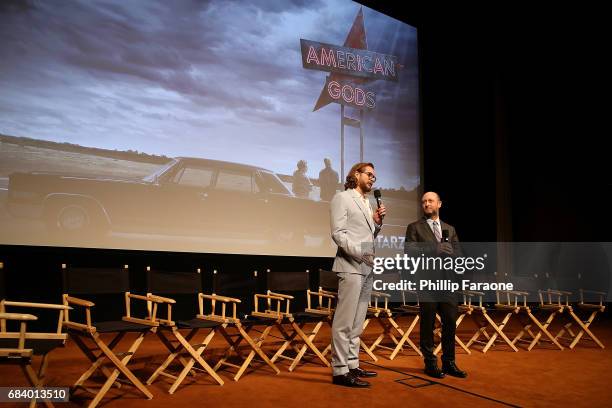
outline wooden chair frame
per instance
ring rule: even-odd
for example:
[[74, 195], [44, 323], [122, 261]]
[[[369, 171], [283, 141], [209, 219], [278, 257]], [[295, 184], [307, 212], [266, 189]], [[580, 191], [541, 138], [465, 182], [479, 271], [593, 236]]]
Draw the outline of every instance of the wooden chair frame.
[[[497, 302], [496, 307], [499, 306], [509, 305], [518, 309], [516, 316], [522, 327], [512, 340], [513, 345], [517, 346], [517, 343], [522, 342], [528, 343], [527, 347], [527, 351], [531, 351], [536, 345], [543, 341], [551, 343], [562, 351], [563, 347], [552, 334], [548, 331], [548, 327], [554, 319], [556, 315], [562, 312], [564, 306], [552, 304], [547, 305], [543, 303], [542, 311], [549, 314], [543, 324], [535, 315], [535, 311], [529, 306], [528, 301], [529, 292], [521, 291], [497, 291]], [[503, 302], [500, 295], [506, 295], [506, 301]], [[536, 334], [532, 329], [533, 325], [538, 329]], [[527, 340], [522, 338], [529, 335]], [[543, 339], [542, 335], [546, 336]]]
[[[408, 344], [409, 348], [416, 352], [422, 358], [422, 353], [419, 348], [410, 338], [410, 336], [415, 328], [420, 319], [420, 303], [417, 291], [403, 290], [402, 293], [402, 304], [398, 308], [399, 313], [395, 320], [398, 320], [404, 315], [413, 317], [409, 321], [408, 326], [403, 330], [403, 334], [399, 341], [388, 358], [392, 361], [400, 352], [404, 351], [406, 342]], [[406, 295], [407, 293], [415, 296], [416, 300], [416, 304], [410, 304], [406, 302]]]
[[[569, 296], [571, 296], [572, 292], [548, 289], [547, 292], [553, 295], [557, 295], [564, 298], [564, 310], [570, 318], [568, 323], [566, 323], [560, 331], [555, 335], [555, 339], [561, 339], [570, 341], [568, 346], [571, 350], [578, 344], [581, 339], [590, 340], [597, 344], [600, 348], [604, 349], [605, 347], [598, 337], [595, 336], [590, 329], [590, 327], [598, 313], [603, 313], [606, 307], [604, 301], [607, 294], [606, 292], [579, 289], [580, 301], [575, 305], [571, 305], [569, 301]], [[599, 303], [586, 303], [584, 300], [585, 293], [599, 296]], [[585, 320], [581, 319], [576, 310], [586, 311], [589, 317]], [[572, 329], [573, 324], [579, 327], [576, 334]], [[567, 332], [568, 336], [564, 336]], [[583, 337], [586, 333], [587, 337]]]
[[[518, 305], [504, 304], [500, 303], [498, 294], [498, 299], [495, 309], [489, 310], [483, 303], [484, 292], [467, 291], [465, 301], [471, 308], [470, 317], [475, 324], [477, 329], [471, 338], [465, 343], [468, 350], [474, 344], [479, 344], [483, 346], [481, 350], [484, 354], [497, 342], [502, 341], [510, 347], [515, 353], [519, 350], [503, 331], [513, 315], [517, 314], [519, 311]], [[496, 314], [501, 314], [502, 320], [494, 319]], [[473, 303], [473, 297], [478, 297], [478, 304]], [[491, 334], [487, 331], [488, 327], [494, 331]], [[481, 336], [485, 339], [480, 341]]]
[[[272, 320], [274, 325], [280, 333], [283, 339], [283, 343], [276, 351], [271, 360], [273, 362], [280, 358], [292, 361], [288, 371], [294, 371], [308, 349], [313, 354], [327, 367], [331, 366], [329, 362], [316, 346], [313, 341], [319, 330], [328, 317], [331, 309], [331, 304], [332, 296], [317, 292], [315, 293], [320, 299], [327, 298], [329, 302], [327, 311], [323, 309], [316, 309], [315, 315], [323, 317], [316, 322], [315, 327], [308, 334], [304, 332], [304, 328], [309, 321], [300, 319], [291, 313], [291, 302], [294, 298], [293, 296], [275, 292], [268, 290], [265, 295], [259, 294], [255, 294], [255, 309], [252, 313], [253, 316]], [[263, 313], [258, 310], [259, 299], [264, 299], [267, 307]], [[308, 301], [307, 299], [308, 306], [305, 311], [307, 313], [312, 313], [309, 311], [311, 304], [310, 296], [312, 292], [307, 291]], [[294, 356], [289, 356], [284, 353], [290, 346], [297, 354]], [[276, 301], [276, 306], [273, 310], [273, 302]]]
[[[49, 363], [49, 358], [50, 352], [46, 352], [42, 353], [42, 359], [37, 370], [33, 369], [32, 358], [36, 352], [35, 348], [27, 347], [30, 340], [37, 341], [43, 340], [58, 342], [64, 345], [67, 338], [67, 334], [62, 332], [62, 323], [64, 316], [70, 308], [69, 306], [43, 303], [24, 302], [0, 300], [0, 339], [12, 339], [17, 340], [17, 348], [4, 348], [0, 349], [0, 357], [5, 358], [10, 362], [17, 362], [23, 371], [25, 376], [32, 387], [41, 388], [45, 386], [46, 374]], [[16, 307], [21, 309], [58, 310], [58, 324], [55, 332], [33, 332], [27, 330], [27, 322], [38, 320], [38, 317], [34, 315], [25, 313], [11, 313], [7, 311], [7, 307]], [[7, 321], [19, 321], [19, 332], [8, 331], [7, 326]], [[50, 408], [54, 406], [49, 400], [43, 400], [44, 404]], [[32, 399], [30, 405], [33, 408], [36, 404], [36, 399]]]
[[[88, 407], [92, 408], [96, 406], [113, 385], [119, 386], [118, 377], [122, 373], [133, 386], [149, 399], [154, 398], [152, 394], [132, 372], [127, 366], [144, 339], [145, 335], [154, 327], [160, 326], [156, 319], [157, 307], [148, 308], [149, 316], [140, 319], [131, 315], [131, 300], [138, 300], [145, 301], [148, 305], [162, 303], [161, 299], [124, 292], [126, 313], [122, 320], [128, 322], [140, 324], [147, 329], [138, 332], [136, 337], [126, 352], [114, 352], [113, 350], [128, 332], [124, 331], [115, 332], [116, 334], [108, 344], [102, 339], [100, 334], [92, 323], [91, 316], [91, 309], [95, 304], [87, 300], [64, 294], [63, 299], [64, 305], [85, 308], [85, 323], [70, 320], [69, 314], [65, 312], [63, 325], [67, 330], [70, 336], [85, 355], [91, 361], [91, 365], [72, 386], [72, 390], [82, 389], [95, 395]], [[108, 378], [98, 391], [84, 386], [85, 381], [91, 377], [98, 369]], [[104, 364], [107, 360], [112, 363], [113, 369], [106, 368]], [[90, 348], [88, 342], [93, 343], [94, 349]]]
[[[463, 303], [458, 305], [458, 315], [456, 321], [456, 328], [457, 330], [466, 316], [470, 316], [474, 310], [471, 304], [471, 297], [477, 294], [485, 295], [481, 292], [471, 292], [463, 292]], [[460, 338], [457, 333], [455, 335], [455, 343], [459, 346], [469, 355], [471, 352], [468, 347]], [[437, 327], [439, 328], [434, 329], [434, 336], [435, 336], [441, 339], [442, 335], [442, 331], [441, 327]], [[441, 351], [442, 347], [441, 341], [436, 347], [433, 352], [434, 355], [436, 355]], [[442, 325], [440, 314], [436, 314], [436, 319], [440, 326]]]
[[[319, 315], [321, 318], [307, 335], [310, 342], [314, 344], [317, 336], [324, 324], [327, 324], [331, 330], [333, 319], [333, 314], [335, 310], [334, 306], [338, 293], [324, 290], [321, 286], [317, 291], [307, 290], [307, 305], [305, 312], [310, 314]], [[307, 353], [308, 346], [304, 343], [299, 350], [288, 371], [293, 371], [297, 366], [305, 355], [313, 356], [315, 354]], [[325, 349], [320, 353], [325, 357], [331, 350], [331, 343], [328, 343]], [[313, 298], [317, 299], [317, 304], [313, 305]]]
[[[217, 295], [214, 293], [210, 295], [200, 294], [200, 302], [201, 314], [197, 317], [206, 320], [221, 322], [222, 324], [218, 330], [229, 346], [225, 351], [223, 356], [216, 364], [213, 368], [215, 372], [219, 370], [224, 366], [228, 366], [238, 369], [237, 373], [233, 377], [234, 381], [238, 381], [252, 363], [256, 355], [278, 375], [280, 371], [260, 347], [269, 334], [273, 325], [267, 325], [257, 338], [253, 338], [249, 335], [255, 324], [247, 324], [237, 317], [236, 310], [236, 305], [242, 301], [240, 299]], [[203, 307], [203, 299], [211, 299], [211, 314], [204, 314]], [[250, 352], [245, 357], [239, 347], [244, 340], [250, 348]], [[242, 360], [242, 364], [234, 364], [228, 361], [231, 357], [233, 353]], [[232, 317], [226, 317], [227, 305], [232, 305]], [[221, 304], [221, 315], [216, 314], [216, 306], [217, 302]], [[227, 329], [233, 329], [237, 331], [236, 335], [231, 334]]]
[[[193, 368], [196, 362], [207, 373], [221, 386], [224, 382], [215, 371], [202, 357], [202, 355], [216, 333], [216, 327], [211, 327], [209, 332], [198, 342], [192, 346], [191, 341], [203, 327], [190, 327], [187, 335], [183, 336], [179, 330], [177, 323], [172, 318], [172, 305], [176, 303], [174, 299], [155, 295], [148, 292], [147, 297], [158, 300], [167, 306], [167, 313], [165, 319], [159, 318], [155, 318], [159, 325], [151, 330], [155, 333], [166, 347], [170, 353], [163, 363], [159, 366], [146, 382], [149, 386], [160, 375], [166, 376], [175, 380], [169, 390], [169, 394], [173, 394]], [[183, 368], [177, 376], [166, 372], [166, 368], [178, 357], [183, 366]], [[204, 295], [199, 292], [198, 297], [200, 308], [199, 316], [203, 315], [203, 301]], [[164, 333], [169, 332], [172, 337], [179, 343], [177, 345], [172, 344], [172, 340]], [[150, 302], [149, 307], [155, 308], [158, 304]], [[187, 353], [187, 359], [181, 357], [181, 353]]]

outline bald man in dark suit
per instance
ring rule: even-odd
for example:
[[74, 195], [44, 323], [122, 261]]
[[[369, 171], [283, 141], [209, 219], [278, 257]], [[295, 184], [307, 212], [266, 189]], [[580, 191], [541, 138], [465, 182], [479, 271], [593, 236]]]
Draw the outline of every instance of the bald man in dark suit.
[[[457, 311], [457, 300], [455, 294], [448, 292], [423, 292], [420, 307], [420, 347], [424, 357], [426, 374], [435, 378], [443, 378], [446, 374], [457, 377], [464, 378], [468, 375], [456, 366], [455, 359], [455, 335]], [[440, 220], [439, 213], [442, 203], [438, 194], [434, 192], [426, 192], [422, 198], [422, 206], [424, 217], [420, 220], [408, 225], [406, 233], [406, 252], [416, 251], [413, 255], [424, 253], [428, 256], [460, 256], [459, 240], [454, 227]], [[438, 368], [437, 357], [433, 354], [434, 348], [433, 333], [436, 313], [440, 314], [442, 322], [442, 369]], [[426, 278], [445, 279], [442, 275], [431, 275]], [[448, 240], [441, 241], [445, 230], [448, 231]], [[422, 275], [422, 279], [427, 277]]]

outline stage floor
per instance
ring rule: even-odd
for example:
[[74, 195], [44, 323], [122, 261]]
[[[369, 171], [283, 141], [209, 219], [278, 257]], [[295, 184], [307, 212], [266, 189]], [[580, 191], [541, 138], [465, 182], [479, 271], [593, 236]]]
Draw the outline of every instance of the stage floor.
[[[100, 407], [167, 407], [171, 406], [252, 407], [323, 407], [340, 406], [347, 407], [446, 406], [464, 407], [492, 406], [607, 406], [612, 396], [608, 371], [612, 365], [612, 320], [598, 320], [590, 327], [608, 347], [603, 350], [590, 341], [582, 341], [573, 351], [567, 348], [561, 351], [545, 344], [528, 352], [524, 348], [515, 353], [506, 346], [495, 346], [485, 354], [473, 348], [470, 356], [457, 347], [457, 365], [470, 374], [466, 379], [448, 378], [433, 381], [422, 373], [422, 360], [413, 351], [400, 354], [392, 361], [388, 360], [389, 351], [378, 350], [378, 361], [374, 362], [363, 352], [361, 356], [361, 367], [378, 371], [379, 376], [371, 380], [372, 387], [368, 389], [354, 389], [331, 385], [331, 370], [314, 362], [300, 366], [293, 372], [287, 372], [289, 364], [284, 361], [276, 362], [282, 373], [276, 375], [267, 367], [247, 372], [237, 383], [232, 380], [232, 370], [221, 371], [221, 377], [226, 381], [224, 386], [216, 385], [208, 375], [201, 373], [194, 377], [188, 377], [172, 396], [167, 393], [171, 379], [160, 376], [149, 388], [155, 397], [151, 400], [143, 399], [130, 385], [109, 391]], [[69, 339], [67, 346], [52, 352], [48, 375], [48, 386], [67, 386], [73, 383], [88, 366], [86, 359]], [[129, 366], [143, 382], [166, 356], [165, 349], [156, 336], [149, 334]], [[26, 382], [20, 370], [14, 366], [0, 365], [0, 386], [25, 386]], [[205, 354], [205, 359], [210, 362], [222, 353], [223, 342], [221, 336], [217, 336]], [[58, 407], [86, 406], [89, 396], [81, 390], [70, 403], [56, 403]], [[369, 344], [376, 337], [378, 326], [373, 322], [364, 335]], [[329, 338], [329, 328], [323, 328], [318, 336], [320, 349]], [[270, 338], [264, 349], [271, 356], [275, 340]], [[459, 333], [464, 338], [474, 331], [466, 324]], [[418, 344], [418, 331], [412, 338]]]

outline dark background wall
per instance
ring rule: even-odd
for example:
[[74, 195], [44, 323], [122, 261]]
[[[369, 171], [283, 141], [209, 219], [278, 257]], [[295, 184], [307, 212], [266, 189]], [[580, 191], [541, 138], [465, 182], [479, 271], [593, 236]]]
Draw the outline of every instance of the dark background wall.
[[551, 6], [517, 2], [496, 8], [489, 6], [444, 5], [428, 8], [416, 3], [365, 1], [359, 2], [418, 27], [420, 48], [425, 189], [439, 191], [444, 199], [443, 218], [456, 225], [462, 240], [565, 241], [608, 241], [607, 232], [610, 225], [606, 212], [612, 189], [607, 143], [611, 133], [607, 120], [609, 103], [605, 55], [610, 34], [602, 9], [582, 7], [572, 4]]

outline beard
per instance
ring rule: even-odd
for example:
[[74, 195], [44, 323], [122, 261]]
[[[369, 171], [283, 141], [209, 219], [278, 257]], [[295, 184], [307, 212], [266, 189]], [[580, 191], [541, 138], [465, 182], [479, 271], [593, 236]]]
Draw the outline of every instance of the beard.
[[428, 218], [435, 217], [433, 216], [438, 216], [438, 211], [434, 209], [430, 209], [432, 210], [424, 210], [424, 215]]
[[372, 189], [373, 186], [366, 182], [367, 183], [362, 183], [360, 187], [361, 187], [361, 190], [365, 193], [369, 193]]

